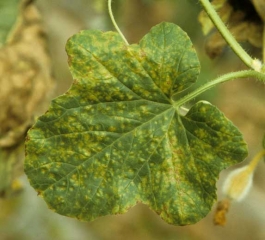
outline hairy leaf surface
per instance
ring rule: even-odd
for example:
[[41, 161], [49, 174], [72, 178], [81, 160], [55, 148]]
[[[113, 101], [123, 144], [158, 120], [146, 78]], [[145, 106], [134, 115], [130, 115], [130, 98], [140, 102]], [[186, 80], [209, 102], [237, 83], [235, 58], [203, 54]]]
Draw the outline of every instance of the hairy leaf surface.
[[195, 223], [207, 214], [216, 198], [215, 183], [221, 170], [244, 159], [247, 153], [246, 146], [239, 131], [224, 116], [217, 108], [208, 103], [202, 102], [195, 104], [185, 116], [180, 116], [171, 99], [172, 95], [185, 89], [195, 82], [199, 71], [199, 61], [188, 37], [176, 24], [162, 23], [153, 28], [137, 45], [126, 46], [118, 34], [113, 32], [83, 31], [71, 38], [67, 44], [70, 69], [75, 80], [69, 91], [54, 100], [46, 114], [40, 117], [27, 136], [25, 170], [32, 185], [45, 200], [50, 208], [61, 214], [89, 221], [103, 215], [123, 213], [139, 202], [146, 204], [169, 223], [181, 225]]

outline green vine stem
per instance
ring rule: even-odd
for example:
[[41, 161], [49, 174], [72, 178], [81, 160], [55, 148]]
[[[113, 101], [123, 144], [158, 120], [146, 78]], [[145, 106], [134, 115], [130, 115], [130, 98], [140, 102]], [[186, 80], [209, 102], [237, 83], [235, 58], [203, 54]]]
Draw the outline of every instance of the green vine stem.
[[129, 44], [125, 37], [119, 28], [115, 20], [113, 15], [111, 6], [112, 0], [108, 0], [108, 9], [111, 20], [115, 28], [126, 44], [126, 45], [130, 45]]
[[[264, 19], [263, 25], [263, 29], [262, 44], [262, 49], [263, 61], [265, 64], [265, 21]], [[263, 72], [265, 72], [265, 69], [264, 70]], [[264, 69], [265, 67], [263, 65]]]
[[206, 91], [220, 83], [221, 83], [238, 78], [245, 78], [252, 77], [257, 79], [265, 83], [265, 74], [258, 72], [254, 70], [243, 70], [245, 71], [241, 71], [229, 73], [215, 79], [203, 85], [184, 97], [174, 103], [174, 107], [178, 109], [181, 106], [189, 101], [193, 99], [202, 93]]
[[235, 39], [225, 25], [218, 15], [213, 7], [209, 1], [210, 0], [200, 0], [201, 4], [209, 17], [212, 21], [225, 40], [232, 49], [243, 62], [249, 67], [257, 71], [261, 71], [262, 65], [260, 61], [256, 59], [252, 59], [248, 54]]

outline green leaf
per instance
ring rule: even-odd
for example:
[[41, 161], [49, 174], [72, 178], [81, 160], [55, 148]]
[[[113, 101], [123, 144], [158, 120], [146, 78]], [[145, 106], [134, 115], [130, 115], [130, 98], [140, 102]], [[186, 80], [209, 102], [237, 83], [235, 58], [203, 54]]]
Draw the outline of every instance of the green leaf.
[[243, 160], [247, 153], [246, 145], [240, 133], [233, 125], [216, 107], [204, 102], [199, 102], [192, 107], [186, 116], [181, 116], [173, 105], [171, 96], [190, 86], [196, 79], [199, 72], [199, 61], [188, 37], [178, 26], [168, 23], [161, 23], [155, 27], [136, 45], [125, 46], [118, 34], [112, 32], [84, 31], [72, 37], [68, 42], [66, 47], [69, 57], [70, 69], [75, 80], [70, 90], [63, 95], [53, 100], [48, 112], [39, 118], [28, 134], [26, 144], [25, 171], [32, 185], [45, 200], [50, 208], [63, 215], [89, 221], [103, 215], [123, 213], [139, 202], [146, 204], [169, 223], [181, 225], [195, 223], [207, 214], [216, 198], [216, 181], [221, 170]]
[[0, 47], [5, 44], [6, 41], [11, 31], [15, 25], [18, 19], [19, 15], [20, 0], [0, 0]]

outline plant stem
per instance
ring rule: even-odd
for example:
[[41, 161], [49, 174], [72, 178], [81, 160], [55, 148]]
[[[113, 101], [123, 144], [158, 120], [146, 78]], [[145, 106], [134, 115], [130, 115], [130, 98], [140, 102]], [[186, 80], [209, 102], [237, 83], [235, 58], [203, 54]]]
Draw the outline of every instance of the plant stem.
[[262, 44], [262, 49], [263, 63], [265, 63], [265, 20], [263, 23], [263, 29]]
[[112, 0], [108, 0], [108, 9], [111, 20], [115, 28], [119, 34], [122, 38], [123, 40], [126, 44], [126, 45], [130, 45], [129, 44], [125, 37], [119, 28], [115, 20], [113, 15], [111, 6]]
[[201, 3], [203, 7], [207, 14], [214, 24], [220, 33], [228, 44], [241, 60], [249, 67], [253, 69], [254, 69], [253, 64], [253, 60], [248, 54], [241, 46], [232, 35], [223, 22], [220, 18], [215, 10], [209, 1], [210, 0], [200, 0]]
[[202, 93], [206, 91], [220, 83], [221, 83], [238, 78], [243, 78], [252, 77], [256, 78], [264, 83], [265, 83], [265, 74], [252, 70], [243, 70], [245, 71], [241, 71], [229, 73], [215, 79], [203, 85], [195, 90], [189, 94], [178, 100], [179, 101], [174, 102], [174, 107], [177, 108], [178, 108], [185, 103], [193, 99]]

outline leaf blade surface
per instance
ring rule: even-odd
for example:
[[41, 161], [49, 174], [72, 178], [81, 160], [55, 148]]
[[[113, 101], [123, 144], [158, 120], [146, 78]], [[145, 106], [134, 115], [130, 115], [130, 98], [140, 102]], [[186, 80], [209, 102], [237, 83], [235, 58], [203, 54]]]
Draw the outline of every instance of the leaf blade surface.
[[[181, 225], [195, 223], [207, 214], [216, 198], [215, 183], [221, 170], [243, 159], [246, 154], [245, 144], [239, 131], [212, 105], [201, 103], [196, 104], [186, 116], [181, 116], [172, 104], [171, 96], [191, 85], [196, 79], [199, 72], [199, 63], [195, 52], [190, 41], [182, 30], [174, 24], [162, 23], [155, 27], [141, 40], [139, 45], [125, 46], [119, 36], [113, 32], [104, 33], [97, 31], [84, 31], [70, 39], [67, 45], [70, 69], [75, 80], [70, 90], [53, 101], [47, 113], [40, 117], [28, 134], [26, 153], [25, 170], [33, 187], [43, 196], [49, 207], [61, 214], [89, 221], [103, 215], [124, 213], [138, 202], [143, 202], [169, 223]], [[238, 148], [238, 154], [229, 157], [219, 150], [218, 139], [227, 146], [236, 139], [231, 152]], [[203, 156], [204, 149], [210, 150], [204, 137], [213, 132], [217, 132], [210, 143], [211, 151]], [[232, 133], [226, 137], [227, 132]], [[211, 181], [206, 181], [210, 177]]]

